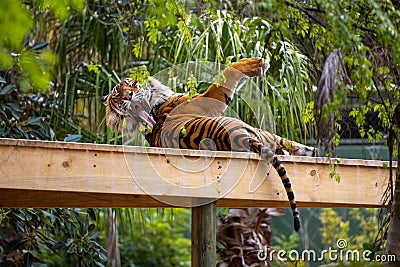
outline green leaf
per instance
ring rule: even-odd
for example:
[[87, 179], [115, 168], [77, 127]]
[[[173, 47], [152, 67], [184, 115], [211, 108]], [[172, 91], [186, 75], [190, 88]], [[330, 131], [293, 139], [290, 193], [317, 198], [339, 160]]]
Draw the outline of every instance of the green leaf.
[[76, 249], [75, 246], [70, 246], [67, 251], [68, 254], [72, 254], [75, 253]]
[[181, 129], [181, 134], [184, 135], [185, 135], [187, 131], [186, 132], [186, 128], [184, 125]]
[[67, 241], [66, 246], [71, 246], [75, 241], [75, 239], [73, 238], [68, 238]]
[[8, 246], [6, 251], [8, 251], [9, 252], [18, 250], [19, 248], [25, 246], [26, 242], [26, 239], [22, 238], [19, 238], [19, 239], [12, 241]]
[[0, 77], [0, 83], [6, 83], [6, 80], [4, 78]]
[[89, 208], [86, 209], [86, 210], [89, 215], [90, 219], [94, 220], [95, 222], [97, 218], [96, 219], [96, 214], [94, 210], [95, 209]]
[[17, 134], [18, 132], [21, 136], [19, 138], [29, 139], [29, 135], [27, 133], [21, 126], [22, 125], [16, 125], [15, 129], [17, 130]]
[[98, 232], [91, 232], [89, 235], [90, 238], [93, 239], [97, 238], [98, 237], [100, 233]]
[[81, 140], [82, 136], [83, 135], [77, 134], [69, 134], [64, 138], [64, 142], [77, 142]]
[[32, 50], [40, 50], [46, 47], [48, 44], [47, 42], [38, 42], [40, 43], [36, 43], [32, 48]]
[[55, 250], [58, 250], [64, 248], [66, 246], [65, 243], [61, 242], [56, 242], [53, 246], [52, 248]]
[[15, 85], [7, 85], [7, 86], [3, 88], [0, 92], [0, 95], [7, 95], [11, 93], [16, 87]]
[[31, 252], [26, 252], [24, 255], [24, 267], [28, 267], [32, 266], [33, 258], [33, 256]]
[[27, 123], [29, 125], [31, 125], [42, 126], [44, 121], [44, 117], [32, 117], [34, 118], [30, 118]]
[[31, 84], [28, 79], [23, 78], [25, 79], [20, 79], [19, 82], [19, 91], [23, 93], [29, 93], [32, 89], [33, 88]]
[[10, 112], [12, 117], [16, 120], [18, 120], [20, 119], [20, 115], [21, 109], [16, 103], [7, 103], [4, 107], [6, 110]]
[[384, 169], [388, 168], [388, 164], [385, 162], [383, 162], [382, 166], [383, 164], [383, 168], [386, 168]]

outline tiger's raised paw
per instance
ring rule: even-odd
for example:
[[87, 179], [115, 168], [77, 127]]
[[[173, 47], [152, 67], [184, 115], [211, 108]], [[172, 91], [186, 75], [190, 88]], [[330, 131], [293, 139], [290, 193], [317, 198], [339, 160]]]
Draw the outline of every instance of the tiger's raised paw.
[[236, 69], [241, 72], [245, 75], [249, 77], [253, 77], [260, 76], [267, 71], [269, 67], [269, 63], [264, 60], [263, 58], [255, 57], [253, 58], [248, 58], [242, 59], [237, 62], [232, 64], [232, 68]]

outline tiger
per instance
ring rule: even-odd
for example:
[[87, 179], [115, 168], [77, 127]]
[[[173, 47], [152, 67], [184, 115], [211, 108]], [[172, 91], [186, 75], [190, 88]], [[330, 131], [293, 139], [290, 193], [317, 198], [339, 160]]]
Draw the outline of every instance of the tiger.
[[315, 156], [316, 149], [292, 141], [258, 128], [253, 127], [239, 119], [221, 116], [232, 98], [236, 87], [240, 81], [246, 77], [257, 77], [264, 73], [267, 65], [262, 58], [250, 58], [242, 59], [223, 71], [225, 81], [219, 84], [213, 83], [204, 93], [195, 95], [190, 97], [186, 94], [173, 92], [170, 88], [164, 85], [153, 77], [149, 77], [147, 87], [129, 78], [123, 80], [113, 88], [109, 95], [102, 96], [101, 101], [106, 107], [106, 123], [114, 131], [128, 135], [133, 135], [139, 128], [144, 126], [143, 134], [150, 145], [156, 147], [187, 149], [201, 149], [219, 151], [253, 152], [259, 154], [261, 159], [270, 161], [280, 177], [286, 191], [292, 212], [295, 232], [300, 229], [300, 218], [290, 180], [285, 169], [276, 155], [287, 154], [302, 156]]

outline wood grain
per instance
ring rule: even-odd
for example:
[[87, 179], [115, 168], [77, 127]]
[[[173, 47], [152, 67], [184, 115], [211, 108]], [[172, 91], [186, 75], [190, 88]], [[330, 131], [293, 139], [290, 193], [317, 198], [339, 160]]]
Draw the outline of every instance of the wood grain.
[[[278, 175], [266, 161], [260, 161], [258, 155], [251, 153], [240, 153], [184, 150], [138, 147], [130, 147], [75, 143], [34, 141], [9, 139], [0, 139], [0, 207], [159, 207], [172, 206], [191, 207], [201, 199], [215, 199], [219, 207], [289, 207], [287, 197]], [[389, 171], [387, 162], [361, 160], [335, 159], [335, 172], [340, 175], [340, 184], [329, 177], [332, 170], [329, 166], [332, 160], [327, 158], [317, 158], [280, 156], [281, 161], [285, 167], [291, 180], [297, 202], [299, 207], [380, 207], [382, 194], [388, 182]]]

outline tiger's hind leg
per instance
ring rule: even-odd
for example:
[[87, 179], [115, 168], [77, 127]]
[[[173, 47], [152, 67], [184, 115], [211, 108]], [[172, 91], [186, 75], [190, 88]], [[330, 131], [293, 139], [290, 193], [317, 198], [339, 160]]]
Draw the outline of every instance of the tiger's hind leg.
[[294, 228], [297, 232], [300, 228], [300, 219], [296, 204], [293, 190], [291, 186], [290, 180], [286, 172], [286, 171], [277, 157], [270, 148], [261, 143], [258, 140], [252, 139], [250, 141], [250, 150], [260, 155], [262, 159], [267, 160], [272, 160], [272, 164], [278, 173], [285, 188], [290, 204], [294, 220]]
[[298, 156], [316, 156], [317, 152], [317, 148], [307, 146], [284, 138], [278, 135], [269, 132], [259, 128], [252, 128], [252, 131], [250, 132], [251, 136], [257, 140], [259, 140], [265, 145], [270, 147], [274, 149], [274, 153], [278, 155], [284, 155], [286, 154]]
[[276, 142], [277, 147], [276, 148], [276, 154], [281, 154], [281, 155], [285, 154], [285, 152], [289, 154], [289, 155], [302, 156], [311, 156], [309, 157], [317, 156], [317, 150], [316, 148], [307, 146], [284, 138], [277, 135], [273, 135]]

